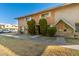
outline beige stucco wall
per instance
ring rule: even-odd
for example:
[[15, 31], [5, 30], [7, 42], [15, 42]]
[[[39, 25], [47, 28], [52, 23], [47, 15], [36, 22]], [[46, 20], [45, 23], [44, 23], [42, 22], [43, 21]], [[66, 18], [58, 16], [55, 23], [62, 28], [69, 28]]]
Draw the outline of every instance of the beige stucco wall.
[[40, 16], [40, 14], [36, 14], [30, 17], [35, 20], [36, 24], [39, 24]]
[[30, 17], [35, 20], [36, 24], [39, 24], [39, 20], [40, 20], [42, 14], [47, 13], [47, 12], [51, 14], [47, 17], [46, 18], [48, 24], [54, 24], [55, 22], [54, 18], [55, 20], [54, 15], [55, 17], [55, 12], [51, 10], [49, 11], [42, 12], [31, 16]]
[[[38, 24], [40, 19], [40, 16], [42, 13], [49, 12], [51, 13], [51, 16], [46, 18], [49, 25], [50, 24], [54, 24], [58, 22], [56, 21], [59, 21], [61, 19], [66, 20], [66, 22], [67, 22], [72, 26], [75, 28], [75, 23], [78, 22], [79, 22], [79, 4], [72, 4], [70, 5], [58, 8], [51, 10], [43, 12], [29, 16], [32, 17], [36, 22], [36, 24]], [[21, 26], [27, 27], [27, 24], [25, 18], [20, 18], [18, 21], [19, 28]]]
[[27, 32], [26, 28], [27, 30], [27, 23], [25, 18], [21, 18], [19, 19], [18, 20], [18, 30], [20, 30], [20, 27], [24, 27], [25, 31], [26, 34]]
[[55, 20], [57, 21], [61, 19], [63, 19], [67, 21], [68, 23], [74, 27], [75, 27], [75, 22], [79, 22], [79, 4], [73, 4], [68, 6], [67, 6], [56, 9], [55, 14]]

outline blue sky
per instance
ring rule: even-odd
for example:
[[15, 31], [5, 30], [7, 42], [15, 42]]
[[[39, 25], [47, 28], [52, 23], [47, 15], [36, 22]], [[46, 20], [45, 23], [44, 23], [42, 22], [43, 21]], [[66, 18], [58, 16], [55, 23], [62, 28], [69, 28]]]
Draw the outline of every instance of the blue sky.
[[36, 12], [46, 9], [57, 6], [62, 5], [58, 3], [0, 3], [0, 23], [7, 23], [14, 24], [18, 22], [13, 18], [15, 18], [21, 16], [27, 15], [32, 13], [35, 12]]

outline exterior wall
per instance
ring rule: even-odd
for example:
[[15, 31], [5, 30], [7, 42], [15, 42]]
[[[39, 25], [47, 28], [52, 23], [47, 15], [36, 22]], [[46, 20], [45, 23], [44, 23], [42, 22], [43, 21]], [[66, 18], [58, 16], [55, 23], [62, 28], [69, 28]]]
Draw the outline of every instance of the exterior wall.
[[[56, 26], [58, 31], [64, 32], [68, 32], [72, 33], [73, 32], [73, 28], [72, 30], [68, 25], [63, 22], [59, 22]], [[64, 31], [65, 30], [67, 31]]]
[[62, 22], [59, 22], [57, 25], [56, 23], [57, 31], [56, 35], [67, 37], [73, 37], [74, 35], [73, 36], [74, 32], [73, 34], [73, 29], [72, 29], [66, 24]]
[[38, 14], [31, 16], [32, 20], [33, 18], [38, 26], [39, 23], [40, 17], [40, 14]]
[[58, 8], [57, 10], [56, 8], [55, 17], [56, 22], [60, 20], [60, 19], [64, 19], [65, 20], [71, 25], [74, 27], [75, 27], [75, 23], [78, 22], [79, 22], [79, 4], [71, 4], [71, 5]]
[[56, 25], [57, 27], [57, 29], [62, 30], [66, 29], [65, 28], [64, 24], [61, 22]]
[[54, 26], [55, 22], [55, 11], [53, 10], [48, 11], [50, 12], [50, 16], [45, 19], [47, 19], [47, 23], [50, 24], [48, 25], [53, 24]]
[[19, 19], [18, 20], [18, 30], [21, 30], [19, 29], [24, 28], [25, 33], [27, 33], [27, 23], [25, 19], [26, 18], [21, 18]]
[[55, 12], [51, 10], [49, 11], [44, 12], [37, 14], [36, 14], [30, 17], [36, 21], [36, 24], [39, 24], [39, 20], [40, 20], [42, 14], [48, 12], [50, 13], [50, 16], [46, 17], [46, 18], [48, 25], [50, 24], [54, 24], [55, 22], [55, 17], [54, 19], [55, 13]]
[[[78, 22], [79, 22], [79, 4], [72, 4], [67, 6], [66, 6], [54, 9], [47, 11], [39, 13], [29, 16], [30, 17], [36, 21], [36, 24], [39, 24], [39, 22], [41, 14], [48, 12], [50, 12], [51, 16], [47, 17], [46, 17], [48, 25], [49, 24], [55, 24], [61, 19], [65, 20], [66, 21], [72, 26], [75, 28], [75, 23]], [[22, 27], [27, 27], [26, 21], [25, 18], [20, 18], [18, 21], [19, 29], [22, 25]], [[62, 30], [62, 31], [66, 28], [63, 23], [60, 23], [60, 25], [59, 23], [57, 27], [59, 28], [59, 26]], [[68, 30], [71, 31], [70, 27]], [[27, 30], [26, 29], [26, 31], [27, 31]]]
[[[40, 20], [42, 14], [48, 12], [50, 12], [50, 16], [48, 17], [46, 17], [46, 18], [48, 25], [50, 24], [54, 24], [55, 22], [55, 17], [54, 19], [55, 13], [52, 9], [51, 11], [48, 11], [37, 14], [30, 16], [28, 16], [35, 20], [36, 24], [38, 25], [39, 24], [39, 20]], [[18, 29], [19, 31], [21, 27], [27, 28], [28, 27], [27, 24], [27, 20], [26, 22], [25, 18], [21, 18], [19, 19], [18, 20]], [[27, 29], [25, 29], [26, 34], [27, 33]]]

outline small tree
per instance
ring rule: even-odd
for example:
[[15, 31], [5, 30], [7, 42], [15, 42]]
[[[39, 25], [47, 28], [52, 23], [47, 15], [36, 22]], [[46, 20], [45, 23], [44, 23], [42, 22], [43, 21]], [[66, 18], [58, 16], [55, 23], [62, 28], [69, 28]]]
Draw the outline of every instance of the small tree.
[[30, 34], [34, 35], [35, 33], [35, 21], [33, 19], [29, 21], [27, 21], [28, 29], [29, 34]]
[[39, 22], [40, 28], [40, 32], [42, 35], [46, 35], [47, 31], [47, 22], [45, 18], [41, 18]]
[[47, 30], [47, 35], [50, 36], [54, 36], [57, 31], [56, 27], [51, 27], [49, 26]]

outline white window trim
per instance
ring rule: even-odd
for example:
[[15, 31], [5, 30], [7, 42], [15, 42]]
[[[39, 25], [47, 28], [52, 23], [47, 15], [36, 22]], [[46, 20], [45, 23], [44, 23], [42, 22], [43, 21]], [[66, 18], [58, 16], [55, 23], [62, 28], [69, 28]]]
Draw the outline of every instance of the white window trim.
[[49, 18], [51, 16], [51, 12], [49, 12]]
[[[26, 16], [25, 20], [28, 21], [29, 21], [33, 18], [29, 17], [27, 17]], [[27, 20], [26, 18], [30, 18], [28, 19], [30, 20]]]
[[48, 14], [49, 15], [44, 18], [49, 17], [51, 16], [51, 12], [45, 12], [47, 13], [42, 13], [40, 16], [41, 19], [42, 15], [48, 13]]
[[40, 19], [42, 15], [40, 13], [39, 17]]

